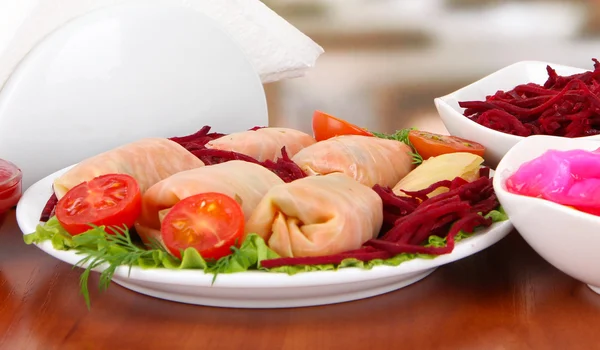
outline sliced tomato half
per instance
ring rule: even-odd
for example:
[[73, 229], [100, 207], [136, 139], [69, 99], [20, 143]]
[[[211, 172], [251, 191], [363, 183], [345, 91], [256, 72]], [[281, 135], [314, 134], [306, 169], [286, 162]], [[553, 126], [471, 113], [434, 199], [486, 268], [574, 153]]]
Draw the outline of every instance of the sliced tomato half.
[[61, 225], [72, 235], [80, 234], [90, 229], [90, 225], [123, 226], [132, 227], [141, 212], [141, 195], [139, 185], [133, 177], [125, 174], [109, 174], [97, 177], [87, 182], [83, 182], [69, 190], [58, 202], [56, 208], [56, 216]]
[[325, 140], [336, 136], [345, 135], [352, 135], [373, 136], [373, 134], [362, 128], [353, 124], [320, 111], [315, 111], [313, 115], [312, 127], [314, 136], [317, 141]]
[[433, 157], [443, 154], [461, 152], [465, 152], [483, 156], [485, 152], [485, 147], [481, 144], [453, 136], [442, 135], [418, 130], [411, 130], [409, 133], [409, 140], [417, 152], [421, 155], [424, 160]]
[[241, 244], [245, 221], [242, 209], [236, 200], [224, 194], [211, 192], [194, 195], [182, 200], [172, 207], [163, 219], [161, 227], [161, 234], [165, 247], [174, 255], [181, 258], [181, 251], [193, 246], [205, 259], [218, 259], [230, 254], [232, 246]]

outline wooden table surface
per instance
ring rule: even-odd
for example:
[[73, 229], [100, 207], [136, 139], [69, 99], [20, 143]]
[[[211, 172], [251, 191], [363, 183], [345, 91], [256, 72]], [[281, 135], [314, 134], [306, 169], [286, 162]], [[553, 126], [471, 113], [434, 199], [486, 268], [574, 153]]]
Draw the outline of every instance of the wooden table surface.
[[[409, 287], [377, 297], [329, 306], [292, 309], [256, 310], [214, 308], [180, 304], [147, 297], [113, 284], [105, 293], [92, 292], [92, 310], [88, 311], [79, 293], [78, 280], [81, 271], [47, 255], [36, 247], [25, 245], [12, 212], [0, 230], [0, 349], [250, 349], [481, 349], [600, 349], [598, 333], [600, 326], [600, 298], [585, 286], [560, 272], [545, 262], [514, 232], [493, 247], [463, 260], [440, 268], [427, 278]], [[97, 285], [98, 277], [95, 273], [90, 283]]]

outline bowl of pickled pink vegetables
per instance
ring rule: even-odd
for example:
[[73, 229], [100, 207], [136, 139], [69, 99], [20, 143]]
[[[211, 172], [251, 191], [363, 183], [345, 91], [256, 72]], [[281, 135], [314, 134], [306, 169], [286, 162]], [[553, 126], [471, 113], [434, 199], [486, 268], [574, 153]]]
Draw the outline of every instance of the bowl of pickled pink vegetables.
[[486, 149], [485, 159], [488, 166], [494, 168], [511, 147], [527, 137], [537, 135], [556, 136], [566, 138], [583, 138], [600, 140], [600, 61], [592, 59], [593, 67], [589, 70], [546, 62], [532, 61], [522, 61], [503, 68], [475, 82], [452, 93], [434, 100], [438, 113], [450, 134], [482, 144]]
[[553, 136], [538, 135], [525, 138], [510, 149], [498, 165], [493, 182], [494, 188], [500, 202], [516, 229], [533, 249], [548, 262], [570, 276], [587, 284], [591, 289], [600, 294], [600, 255], [597, 250], [600, 245], [600, 141], [587, 138], [568, 138]]

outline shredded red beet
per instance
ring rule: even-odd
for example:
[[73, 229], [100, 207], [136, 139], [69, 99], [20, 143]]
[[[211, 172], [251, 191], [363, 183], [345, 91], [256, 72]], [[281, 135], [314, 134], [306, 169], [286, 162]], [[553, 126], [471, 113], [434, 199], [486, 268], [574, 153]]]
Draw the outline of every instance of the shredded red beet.
[[373, 188], [376, 193], [382, 198], [383, 204], [383, 214], [384, 228], [386, 231], [392, 228], [398, 219], [411, 213], [416, 209], [420, 202], [418, 199], [407, 197], [400, 197], [395, 195], [390, 188], [385, 188], [379, 185], [375, 185]]
[[254, 163], [259, 164], [261, 163], [252, 157], [237, 152], [215, 149], [202, 148], [197, 150], [192, 151], [192, 155], [193, 154], [203, 161], [205, 165], [212, 165], [221, 163], [233, 160], [240, 160]]
[[440, 187], [444, 187], [450, 189], [455, 189], [468, 183], [467, 181], [460, 177], [456, 177], [453, 181], [448, 180], [444, 180], [433, 184], [427, 188], [419, 191], [406, 191], [402, 190], [405, 194], [411, 197], [417, 198], [421, 200], [427, 200], [429, 195]]
[[46, 222], [53, 216], [55, 211], [56, 205], [58, 202], [58, 200], [54, 192], [47, 202], [43, 209], [42, 214], [41, 212], [40, 222]]
[[497, 91], [494, 95], [486, 96], [485, 101], [459, 101], [459, 107], [465, 108], [464, 115], [474, 121], [489, 128], [506, 133], [521, 136], [527, 136], [539, 134], [568, 137], [572, 138], [600, 134], [600, 62], [594, 58], [594, 70], [568, 76], [559, 76], [553, 68], [547, 66], [548, 80], [542, 85], [528, 83], [517, 86], [509, 91]]
[[409, 242], [420, 226], [436, 220], [438, 218], [454, 214], [461, 216], [468, 214], [470, 206], [467, 202], [460, 201], [457, 195], [445, 201], [438, 202], [424, 208], [424, 209], [416, 211], [409, 215], [397, 221], [396, 226], [385, 234], [382, 239], [389, 241], [404, 243]]
[[[191, 152], [195, 150], [203, 149], [206, 144], [211, 141], [227, 135], [222, 133], [210, 133], [211, 127], [206, 125], [201, 128], [200, 130], [195, 133], [186, 136], [178, 137], [174, 137], [170, 138], [170, 140], [178, 143]], [[256, 126], [248, 130], [251, 131], [255, 131], [266, 127], [262, 126]]]
[[446, 245], [443, 247], [427, 247], [422, 245], [401, 243], [391, 241], [374, 239], [367, 242], [366, 245], [374, 247], [393, 254], [410, 253], [427, 254], [438, 255], [451, 253], [453, 250], [455, 241], [454, 240], [455, 236], [461, 231], [472, 233], [477, 226], [490, 226], [492, 222], [491, 219], [487, 219], [482, 216], [475, 213], [469, 213], [455, 222], [450, 229], [446, 237]]
[[[488, 176], [483, 176], [470, 183], [460, 177], [450, 181], [440, 181], [421, 191], [405, 192], [408, 197], [395, 195], [391, 190], [377, 185], [373, 188], [383, 200], [384, 226], [378, 238], [369, 240], [360, 249], [333, 255], [315, 257], [281, 258], [261, 261], [262, 267], [269, 268], [291, 265], [304, 265], [337, 264], [346, 259], [353, 258], [365, 262], [376, 259], [386, 259], [402, 253], [427, 254], [438, 255], [450, 253], [454, 250], [455, 237], [460, 232], [472, 233], [478, 227], [489, 227], [493, 221], [482, 216], [499, 207], [499, 203], [493, 190], [492, 181]], [[447, 244], [443, 247], [426, 247], [427, 240], [433, 235], [445, 238]], [[441, 187], [449, 188], [447, 192], [428, 198], [426, 195]], [[479, 172], [484, 175], [489, 174], [489, 168]]]
[[482, 177], [490, 177], [490, 168], [488, 167], [481, 167], [479, 171], [479, 176]]
[[298, 179], [306, 177], [307, 175], [296, 163], [291, 160], [284, 146], [281, 150], [282, 157], [278, 158], [276, 162], [271, 160], [267, 160], [261, 163], [259, 163], [276, 174], [283, 180], [287, 183], [291, 182]]
[[[259, 164], [272, 171], [287, 183], [307, 176], [298, 165], [291, 160], [284, 147], [281, 149], [282, 156], [275, 161], [268, 160], [263, 162], [260, 162], [252, 157], [237, 152], [213, 149], [206, 148], [206, 144], [212, 140], [225, 136], [225, 134], [213, 133], [209, 133], [211, 127], [205, 126], [194, 134], [182, 137], [174, 137], [169, 139], [180, 144], [199, 158], [207, 165], [212, 165], [234, 160], [240, 160]], [[261, 126], [256, 126], [248, 130], [254, 131], [265, 128]]]
[[277, 161], [268, 160], [261, 162], [249, 156], [236, 152], [204, 148], [191, 152], [195, 155], [207, 165], [212, 165], [234, 160], [240, 160], [250, 162], [261, 165], [275, 173], [285, 182], [290, 182], [307, 176], [301, 168], [295, 163], [291, 159], [288, 155], [284, 147], [281, 149], [282, 157], [278, 158]]
[[170, 138], [170, 140], [178, 143], [189, 151], [191, 152], [199, 149], [203, 149], [206, 144], [211, 141], [226, 135], [221, 133], [209, 133], [211, 126], [203, 126], [200, 130], [193, 134], [181, 137], [174, 137]]

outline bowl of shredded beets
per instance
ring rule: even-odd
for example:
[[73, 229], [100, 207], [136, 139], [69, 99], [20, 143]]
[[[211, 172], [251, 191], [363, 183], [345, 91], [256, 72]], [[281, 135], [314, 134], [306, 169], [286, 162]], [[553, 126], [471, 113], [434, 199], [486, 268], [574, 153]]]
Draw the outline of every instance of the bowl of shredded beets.
[[486, 165], [495, 168], [504, 155], [516, 144], [524, 138], [533, 135], [545, 135], [569, 138], [590, 138], [600, 140], [600, 62], [594, 58], [592, 70], [536, 61], [523, 61], [510, 65], [448, 95], [434, 99], [435, 105], [442, 120], [450, 134], [480, 143], [486, 147]]
[[600, 194], [600, 141], [583, 138], [571, 138], [541, 135], [526, 138], [511, 149], [500, 162], [493, 178], [493, 187], [499, 201], [515, 228], [528, 244], [543, 258], [552, 265], [566, 274], [588, 285], [594, 291], [600, 295], [600, 255], [597, 250], [600, 245], [600, 203], [597, 199]]

